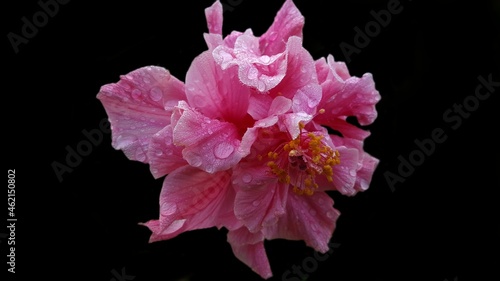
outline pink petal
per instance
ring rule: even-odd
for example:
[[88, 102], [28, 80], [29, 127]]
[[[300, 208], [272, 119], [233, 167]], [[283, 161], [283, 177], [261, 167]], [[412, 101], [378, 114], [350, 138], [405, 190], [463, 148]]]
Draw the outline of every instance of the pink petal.
[[206, 116], [214, 119], [219, 118], [237, 124], [241, 124], [242, 120], [246, 117], [249, 104], [250, 89], [241, 84], [237, 78], [237, 69], [233, 67], [223, 71], [215, 62], [210, 52], [206, 51], [196, 57], [188, 71], [186, 78], [186, 93], [189, 104], [197, 109]]
[[359, 191], [363, 191], [367, 190], [369, 186], [372, 179], [373, 174], [375, 170], [378, 165], [379, 161], [377, 158], [375, 158], [367, 153], [363, 152], [362, 157], [361, 168], [358, 169], [357, 173], [356, 182], [354, 188], [354, 189]]
[[316, 113], [316, 107], [321, 100], [322, 90], [318, 82], [316, 72], [315, 63], [309, 52], [302, 47], [302, 39], [293, 35], [287, 42], [287, 63], [286, 74], [280, 84], [273, 89], [273, 93], [282, 95], [292, 100], [293, 102], [292, 107], [294, 112], [305, 112], [311, 114]]
[[[333, 57], [329, 55], [328, 59], [331, 75], [321, 84], [323, 92], [323, 97], [319, 106], [325, 109], [325, 113], [317, 120], [324, 120], [333, 119], [341, 117], [356, 116], [361, 125], [370, 125], [377, 117], [376, 105], [380, 99], [380, 95], [375, 86], [372, 75], [369, 73], [364, 74], [361, 78], [355, 77], [350, 77], [345, 80], [346, 71], [338, 67], [337, 63], [333, 61]], [[317, 63], [317, 68], [323, 69], [324, 65], [321, 61]]]
[[323, 114], [316, 116], [315, 121], [316, 121], [333, 129], [340, 132], [345, 139], [352, 139], [362, 141], [366, 139], [370, 134], [370, 132], [362, 129], [356, 126], [351, 124], [344, 120], [339, 118], [327, 119], [325, 121]]
[[286, 113], [290, 111], [292, 107], [292, 101], [289, 99], [285, 97], [281, 96], [277, 96], [272, 102], [268, 113], [268, 116], [275, 115], [281, 115]]
[[260, 231], [262, 227], [269, 225], [275, 224], [280, 216], [282, 216], [285, 212], [287, 193], [288, 195], [288, 186], [281, 184], [279, 184], [275, 181], [260, 186], [248, 188], [241, 188], [236, 192], [235, 205], [234, 211], [237, 219], [241, 220], [250, 232], [254, 233]]
[[320, 190], [337, 190], [344, 195], [348, 195], [352, 196], [357, 192], [354, 188], [359, 164], [359, 152], [357, 149], [344, 147], [345, 146], [336, 147], [340, 154], [340, 164], [333, 166], [333, 182], [327, 182], [324, 177], [320, 177], [318, 183], [320, 186]]
[[332, 55], [328, 55], [328, 62], [324, 57], [319, 59], [315, 62], [316, 64], [316, 70], [318, 75], [318, 79], [321, 84], [328, 80], [335, 80], [341, 84], [346, 80], [351, 77], [347, 68], [346, 64], [343, 62], [335, 61]]
[[277, 239], [300, 240], [304, 240], [307, 245], [322, 253], [328, 252], [328, 243], [331, 238], [336, 225], [336, 221], [340, 214], [337, 210], [333, 208], [333, 201], [331, 197], [323, 192], [317, 192], [310, 196], [298, 195], [292, 192], [288, 192], [288, 201], [286, 207], [286, 214], [281, 217], [277, 224], [268, 226], [262, 230], [266, 239]]
[[[144, 224], [153, 232], [150, 240], [151, 242], [173, 238], [182, 232], [216, 226], [220, 227], [228, 222], [227, 214], [233, 211], [233, 204], [227, 205], [227, 199], [234, 200], [234, 193], [230, 187], [229, 182], [231, 176], [229, 172], [222, 172], [214, 174], [209, 174], [198, 169], [188, 166], [184, 166], [174, 171], [165, 178], [162, 190], [160, 196], [160, 216], [159, 220], [153, 220]], [[224, 214], [225, 219], [220, 218], [220, 214]], [[236, 223], [234, 216], [232, 224]]]
[[205, 9], [205, 14], [207, 22], [207, 25], [210, 33], [221, 34], [222, 36], [223, 16], [223, 10], [222, 5], [219, 1], [215, 1], [213, 5], [212, 6]]
[[254, 36], [250, 29], [235, 38], [234, 47], [230, 47], [226, 45], [217, 46], [212, 53], [215, 61], [220, 65], [223, 70], [235, 65], [238, 65], [238, 76], [242, 83], [248, 86], [256, 89], [260, 92], [264, 93], [275, 87], [284, 77], [286, 70], [286, 57], [284, 53], [279, 53], [271, 56], [261, 53], [259, 49], [259, 42], [258, 38]]
[[262, 53], [273, 55], [284, 51], [286, 42], [287, 42], [289, 37], [294, 36], [302, 37], [302, 31], [304, 24], [304, 18], [293, 2], [292, 0], [287, 0], [278, 12], [271, 27], [260, 37], [260, 44]]
[[204, 36], [203, 34], [206, 43], [210, 51], [211, 50], [215, 49], [218, 46], [222, 44], [223, 44], [223, 39], [221, 35], [212, 33], [204, 33]]
[[[363, 140], [356, 139], [351, 136], [343, 138], [332, 134], [331, 138], [333, 142], [337, 147], [341, 146], [358, 150], [358, 164], [356, 170], [356, 179], [352, 190], [348, 190], [351, 192], [343, 193], [349, 195], [355, 195], [359, 191], [363, 191], [367, 190], [371, 181], [374, 172], [379, 162], [379, 160], [370, 155], [363, 150]], [[324, 184], [324, 186], [329, 186], [328, 184]]]
[[156, 133], [170, 123], [170, 113], [174, 103], [181, 99], [185, 99], [183, 83], [174, 77], [164, 68], [153, 66], [148, 66], [133, 71], [120, 77], [120, 82], [109, 84], [102, 86], [97, 97], [102, 103], [110, 120], [112, 131], [112, 146], [116, 149], [122, 150], [129, 159], [147, 163], [148, 161], [147, 152], [151, 138]]
[[188, 164], [182, 156], [182, 147], [175, 146], [173, 143], [173, 130], [171, 125], [168, 125], [157, 133], [152, 137], [148, 151], [148, 157], [151, 172], [155, 178], [159, 178], [179, 168]]
[[204, 116], [200, 113], [188, 107], [184, 102], [180, 102], [178, 108], [182, 113], [173, 130], [174, 145], [186, 147], [182, 151], [182, 155], [191, 166], [199, 168], [209, 173], [213, 173], [231, 168], [238, 163], [245, 154], [239, 149], [240, 143], [240, 136], [237, 128], [234, 124], [213, 119]]
[[272, 273], [264, 246], [263, 237], [262, 233], [251, 233], [245, 228], [241, 228], [237, 230], [228, 232], [228, 240], [236, 257], [248, 266], [255, 272], [265, 279], [272, 277]]
[[269, 95], [263, 95], [260, 93], [252, 93], [249, 99], [249, 104], [248, 113], [253, 119], [258, 120], [263, 119], [269, 116], [269, 113], [270, 107], [273, 101], [273, 97]]

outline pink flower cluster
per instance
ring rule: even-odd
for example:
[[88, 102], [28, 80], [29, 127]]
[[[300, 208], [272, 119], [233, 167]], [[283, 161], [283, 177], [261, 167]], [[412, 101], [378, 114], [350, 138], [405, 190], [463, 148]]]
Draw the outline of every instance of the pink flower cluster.
[[[228, 229], [228, 240], [236, 257], [265, 279], [271, 277], [272, 273], [264, 247], [264, 239], [303, 240], [309, 246], [322, 253], [328, 251], [328, 243], [332, 236], [339, 213], [333, 206], [333, 199], [324, 191], [333, 190], [351, 196], [368, 188], [378, 160], [363, 150], [363, 142], [370, 133], [346, 121], [347, 117], [354, 116], [362, 126], [371, 124], [377, 118], [376, 103], [381, 99], [370, 73], [364, 74], [361, 78], [350, 76], [345, 64], [334, 60], [333, 56], [314, 60], [302, 44], [302, 33], [304, 18], [291, 0], [286, 0], [269, 29], [259, 37], [254, 35], [251, 29], [241, 32], [234, 31], [223, 38], [222, 31], [222, 4], [218, 1], [205, 10], [209, 33], [203, 34], [209, 49], [194, 59], [183, 82], [172, 76], [167, 69], [156, 66], [143, 67], [122, 76], [118, 82], [102, 86], [97, 97], [102, 102], [112, 126], [112, 147], [122, 150], [129, 159], [149, 164], [152, 175], [156, 178], [165, 176], [161, 193], [159, 218], [144, 223], [152, 232], [150, 242], [173, 238], [183, 232], [212, 227]], [[330, 128], [340, 133], [332, 134]]]

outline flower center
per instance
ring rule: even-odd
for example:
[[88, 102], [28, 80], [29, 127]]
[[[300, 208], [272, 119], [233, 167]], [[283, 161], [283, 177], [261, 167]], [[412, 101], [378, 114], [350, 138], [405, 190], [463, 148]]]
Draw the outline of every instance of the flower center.
[[269, 152], [267, 156], [270, 160], [267, 164], [273, 174], [278, 177], [279, 182], [293, 185], [292, 189], [296, 194], [303, 195], [312, 195], [318, 187], [316, 180], [316, 176], [324, 176], [329, 182], [333, 182], [333, 171], [332, 167], [340, 163], [340, 156], [338, 151], [334, 150], [323, 141], [323, 136], [310, 132], [302, 132], [304, 125], [300, 124], [301, 132], [297, 138], [281, 145], [274, 151]]

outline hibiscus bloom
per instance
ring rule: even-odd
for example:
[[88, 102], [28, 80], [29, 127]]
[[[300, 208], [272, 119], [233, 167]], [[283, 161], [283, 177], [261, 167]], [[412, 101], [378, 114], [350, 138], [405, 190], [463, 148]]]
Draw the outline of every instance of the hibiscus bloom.
[[[368, 125], [376, 119], [375, 104], [381, 99], [369, 73], [360, 78], [350, 76], [344, 64], [334, 61], [332, 56], [315, 61], [302, 45], [302, 28], [305, 20], [291, 0], [286, 0], [271, 26], [261, 37], [256, 37], [250, 29], [244, 32], [234, 32], [222, 38], [222, 5], [217, 1], [205, 11], [209, 32], [204, 36], [209, 49], [196, 57], [189, 68], [184, 83], [171, 75], [166, 69], [156, 66], [142, 67], [120, 77], [120, 81], [102, 86], [98, 95], [111, 122], [113, 147], [124, 152], [129, 159], [149, 164], [152, 175], [156, 178], [165, 177], [160, 196], [160, 218], [143, 223], [152, 231], [150, 242], [170, 239], [186, 231], [212, 227], [228, 229], [228, 241], [237, 257], [265, 279], [273, 276], [264, 247], [264, 240], [281, 238], [293, 240], [302, 240], [317, 251], [326, 252], [339, 215], [326, 191], [334, 189], [348, 196], [367, 189], [379, 160], [363, 151], [363, 141], [370, 134], [346, 121], [349, 116], [355, 116], [361, 125]], [[329, 128], [340, 132], [341, 136], [329, 134]]]

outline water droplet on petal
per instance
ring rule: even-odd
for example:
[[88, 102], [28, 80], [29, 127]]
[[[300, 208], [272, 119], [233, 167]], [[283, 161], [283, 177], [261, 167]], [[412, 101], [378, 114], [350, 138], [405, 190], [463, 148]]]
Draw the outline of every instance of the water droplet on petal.
[[260, 57], [260, 61], [265, 64], [268, 64], [270, 61], [270, 57], [268, 55], [264, 55]]
[[216, 157], [220, 159], [225, 159], [229, 157], [234, 151], [234, 148], [230, 143], [224, 142], [215, 146], [214, 151], [215, 158]]
[[158, 87], [153, 87], [150, 91], [150, 96], [153, 101], [157, 101], [156, 102], [161, 100], [163, 96], [163, 91]]
[[202, 165], [202, 161], [201, 157], [200, 157], [196, 155], [190, 155], [192, 156], [188, 158], [188, 160], [193, 167], [200, 167]]
[[164, 153], [160, 150], [157, 150], [155, 153], [156, 156], [162, 156], [163, 154]]
[[256, 207], [260, 205], [260, 201], [256, 200], [252, 202], [252, 204], [255, 208]]
[[131, 94], [133, 98], [137, 100], [141, 100], [142, 96], [142, 92], [140, 90], [136, 89], [134, 89]]
[[166, 151], [166, 154], [170, 156], [171, 155], [173, 154], [173, 151], [169, 149], [169, 150]]
[[258, 71], [257, 69], [252, 67], [253, 68], [250, 68], [247, 75], [248, 79], [252, 80], [256, 79], [258, 75]]
[[360, 187], [363, 191], [364, 190], [368, 189], [369, 185], [367, 181], [365, 180], [360, 180], [359, 185], [360, 183]]
[[326, 215], [327, 215], [328, 218], [333, 219], [336, 217], [335, 213], [331, 211], [328, 211]]
[[116, 138], [117, 148], [119, 149], [129, 146], [134, 143], [137, 139], [135, 136], [120, 135]]
[[250, 183], [252, 180], [252, 175], [250, 174], [245, 174], [244, 176], [243, 174], [242, 181], [245, 183]]
[[352, 168], [349, 172], [349, 175], [353, 177], [356, 176], [356, 171], [353, 169]]
[[302, 73], [306, 73], [307, 71], [307, 70], [303, 65], [300, 69]]
[[317, 202], [319, 202], [317, 203], [321, 205], [324, 204], [324, 199], [320, 198], [319, 198]]
[[261, 92], [267, 91], [266, 90], [266, 84], [262, 81], [258, 81], [257, 85], [257, 89]]

